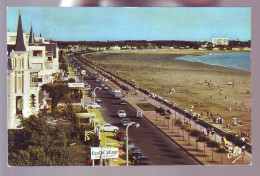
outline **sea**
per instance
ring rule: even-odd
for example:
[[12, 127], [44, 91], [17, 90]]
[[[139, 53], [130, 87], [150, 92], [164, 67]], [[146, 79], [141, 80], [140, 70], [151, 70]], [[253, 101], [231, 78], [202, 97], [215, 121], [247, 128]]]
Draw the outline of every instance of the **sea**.
[[203, 63], [204, 64], [213, 65], [231, 68], [249, 71], [251, 70], [251, 52], [213, 52], [206, 55], [186, 55], [178, 57], [173, 58], [177, 60], [182, 60], [186, 61]]

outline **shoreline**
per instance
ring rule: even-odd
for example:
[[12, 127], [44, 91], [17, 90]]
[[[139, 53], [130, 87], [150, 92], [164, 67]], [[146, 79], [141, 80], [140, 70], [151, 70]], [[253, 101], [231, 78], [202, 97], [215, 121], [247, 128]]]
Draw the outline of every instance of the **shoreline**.
[[[210, 53], [228, 53], [247, 52], [252, 52], [250, 51], [234, 51], [226, 50], [218, 51], [202, 50], [204, 51], [189, 49], [191, 50], [173, 50], [161, 49], [159, 50], [126, 50], [114, 51], [110, 51], [98, 52], [98, 55], [105, 56], [103, 55], [124, 54], [145, 54], [143, 55], [148, 54], [169, 55], [173, 55], [173, 60], [180, 61], [189, 62], [195, 64], [202, 64], [208, 66], [212, 66], [221, 67], [229, 69], [233, 69], [243, 71], [250, 72], [251, 74], [251, 68], [249, 69], [242, 69], [230, 67], [222, 65], [207, 64], [207, 63], [191, 61], [179, 59], [176, 59], [176, 57], [181, 57], [189, 55], [192, 56], [198, 56], [207, 55]], [[97, 55], [93, 54], [94, 57]]]

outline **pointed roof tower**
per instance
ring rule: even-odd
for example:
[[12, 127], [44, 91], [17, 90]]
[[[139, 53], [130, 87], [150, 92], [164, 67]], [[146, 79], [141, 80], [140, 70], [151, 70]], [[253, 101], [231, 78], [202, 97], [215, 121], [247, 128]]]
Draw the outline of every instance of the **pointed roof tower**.
[[19, 16], [18, 20], [17, 35], [16, 40], [15, 51], [26, 51], [25, 44], [24, 46], [23, 33], [22, 26], [21, 17], [21, 13], [19, 9]]
[[35, 43], [34, 33], [33, 30], [32, 25], [31, 23], [30, 35], [29, 39], [29, 43]]

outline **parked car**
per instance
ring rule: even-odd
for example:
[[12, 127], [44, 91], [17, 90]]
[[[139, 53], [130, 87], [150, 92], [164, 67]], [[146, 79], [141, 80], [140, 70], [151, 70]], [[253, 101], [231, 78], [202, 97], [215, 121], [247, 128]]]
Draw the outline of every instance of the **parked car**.
[[106, 85], [105, 84], [105, 83], [101, 83], [100, 86], [103, 90]]
[[97, 82], [99, 82], [102, 81], [98, 78], [97, 77], [95, 81]]
[[103, 123], [100, 128], [100, 131], [105, 132], [116, 132], [120, 129], [116, 126], [113, 126], [109, 123]]
[[129, 118], [124, 118], [122, 119], [121, 120], [121, 124], [124, 126], [128, 126], [130, 124], [131, 127], [131, 123], [132, 123]]
[[88, 82], [84, 82], [84, 87], [87, 88], [91, 88], [90, 84]]
[[114, 95], [114, 91], [111, 89], [108, 90], [109, 94]]
[[118, 116], [118, 117], [122, 118], [126, 117], [126, 112], [123, 110], [118, 110], [118, 114], [117, 112]]
[[137, 157], [133, 162], [133, 165], [151, 165], [149, 161], [149, 158], [145, 156], [141, 156]]
[[97, 99], [96, 102], [98, 105], [102, 106], [102, 100], [101, 99]]
[[124, 98], [120, 98], [119, 104], [124, 105], [128, 104], [127, 103], [126, 99]]
[[143, 155], [141, 152], [140, 148], [138, 147], [132, 147], [131, 149], [130, 147], [129, 153], [128, 151], [130, 161], [132, 161], [132, 162], [137, 158], [140, 156], [144, 156]]
[[90, 103], [92, 104], [87, 104], [85, 107], [85, 109], [95, 109], [93, 108], [98, 109], [102, 108], [101, 107], [99, 104], [95, 103]]
[[109, 89], [106, 85], [104, 88], [104, 90], [108, 90]]
[[126, 140], [126, 131], [124, 130], [120, 130], [122, 131], [117, 131], [116, 136], [117, 140], [121, 141]]

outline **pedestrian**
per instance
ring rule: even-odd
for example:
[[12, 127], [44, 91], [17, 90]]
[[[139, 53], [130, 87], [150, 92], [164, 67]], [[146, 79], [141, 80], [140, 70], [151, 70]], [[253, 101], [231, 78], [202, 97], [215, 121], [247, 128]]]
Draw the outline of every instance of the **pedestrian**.
[[210, 128], [208, 126], [207, 131], [207, 136], [209, 136], [210, 132]]

